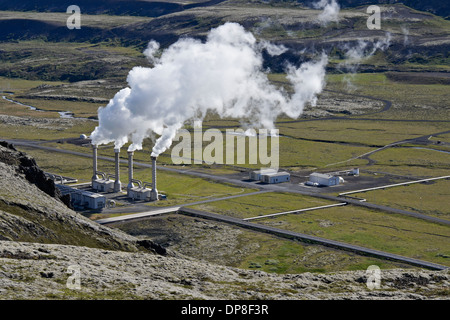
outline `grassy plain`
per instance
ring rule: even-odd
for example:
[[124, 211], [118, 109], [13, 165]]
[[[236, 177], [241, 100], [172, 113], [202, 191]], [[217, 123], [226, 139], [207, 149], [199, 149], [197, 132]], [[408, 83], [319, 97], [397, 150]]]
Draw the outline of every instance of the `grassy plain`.
[[[450, 256], [450, 230], [447, 226], [439, 225], [418, 219], [376, 211], [354, 206], [344, 206], [311, 211], [299, 214], [291, 214], [258, 220], [258, 222], [280, 228], [313, 235], [406, 256], [449, 265], [448, 256]], [[211, 203], [204, 205], [193, 206], [200, 210], [206, 210], [222, 214], [243, 217], [257, 216], [263, 213], [272, 213], [278, 209], [299, 209], [299, 207], [314, 206], [324, 202], [315, 200], [309, 201], [296, 195], [262, 194], [243, 198], [233, 199], [233, 201]], [[261, 203], [268, 203], [269, 209], [262, 208]], [[275, 208], [270, 208], [272, 204]]]
[[253, 195], [242, 198], [231, 199], [224, 201], [218, 201], [210, 203], [193, 206], [193, 208], [206, 211], [210, 211], [243, 219], [262, 215], [307, 208], [332, 204], [333, 202], [321, 199], [296, 194], [282, 193], [265, 193], [263, 194]]
[[448, 200], [450, 196], [450, 180], [437, 180], [437, 181], [420, 184], [415, 184], [387, 189], [385, 190], [376, 190], [364, 193], [354, 194], [352, 196], [364, 198], [369, 202], [421, 213], [445, 219], [450, 220], [450, 210], [448, 206]]

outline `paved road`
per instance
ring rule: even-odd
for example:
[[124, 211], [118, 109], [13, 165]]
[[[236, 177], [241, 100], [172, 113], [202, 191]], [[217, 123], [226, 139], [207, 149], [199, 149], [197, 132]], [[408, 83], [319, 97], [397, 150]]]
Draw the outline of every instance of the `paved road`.
[[102, 225], [114, 223], [134, 220], [138, 219], [145, 218], [152, 216], [160, 215], [164, 214], [177, 212], [181, 207], [177, 206], [179, 207], [169, 207], [165, 208], [157, 209], [150, 211], [132, 214], [115, 217], [108, 218], [96, 220], [94, 221]]

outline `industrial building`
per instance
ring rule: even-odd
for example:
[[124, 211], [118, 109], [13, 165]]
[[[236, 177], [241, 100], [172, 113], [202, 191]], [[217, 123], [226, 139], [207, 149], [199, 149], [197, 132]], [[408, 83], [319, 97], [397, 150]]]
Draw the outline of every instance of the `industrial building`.
[[290, 180], [290, 174], [287, 172], [278, 172], [274, 173], [270, 173], [262, 174], [260, 178], [260, 181], [264, 183], [272, 184], [285, 182], [289, 182]]
[[252, 180], [256, 181], [260, 181], [264, 183], [271, 183], [269, 184], [286, 182], [290, 181], [290, 174], [287, 172], [278, 172], [278, 170], [270, 168], [266, 168], [264, 169], [252, 171], [249, 174], [249, 179]]
[[[109, 175], [106, 174], [97, 170], [97, 149], [98, 149], [97, 145], [92, 145], [93, 153], [93, 166], [92, 187], [93, 189], [99, 192], [113, 192], [115, 189], [115, 181], [111, 180], [113, 176]], [[116, 174], [118, 170], [118, 161], [116, 161]], [[119, 177], [119, 175], [118, 174], [114, 177], [117, 181]], [[99, 176], [100, 174], [101, 178], [99, 179], [98, 175]]]
[[102, 177], [101, 179], [96, 179], [92, 181], [92, 188], [97, 191], [100, 192], [113, 192], [114, 190], [114, 181], [109, 179], [110, 176], [106, 177], [106, 174], [102, 172], [98, 172], [96, 173]]
[[[159, 194], [156, 188], [156, 157], [151, 157], [152, 165], [152, 182], [150, 183], [141, 181], [133, 178], [133, 160], [134, 152], [130, 151], [128, 153], [128, 178], [129, 182], [127, 186], [127, 197], [134, 200], [155, 201], [165, 197]], [[152, 188], [146, 188], [150, 186]], [[137, 186], [134, 185], [137, 184]]]
[[[151, 189], [146, 188], [147, 184], [133, 178], [133, 160], [134, 152], [132, 151], [128, 151], [128, 178], [129, 182], [127, 186], [127, 197], [134, 200], [144, 200], [144, 201], [150, 198], [150, 193]], [[134, 185], [137, 184], [137, 187]]]
[[307, 184], [305, 185], [318, 186], [330, 186], [339, 185], [339, 184], [344, 182], [344, 178], [330, 174], [324, 173], [315, 173], [317, 172], [313, 173], [309, 176], [309, 181], [305, 183]]
[[[159, 194], [156, 185], [156, 157], [151, 157], [152, 165], [152, 182], [150, 183], [141, 181], [133, 178], [133, 161], [134, 151], [128, 151], [128, 174], [127, 197], [134, 200], [150, 201], [154, 201], [167, 198], [163, 195]], [[97, 170], [97, 145], [92, 145], [93, 153], [93, 171], [92, 182], [91, 184], [93, 189], [99, 192], [112, 192], [117, 193], [122, 191], [122, 185], [120, 179], [120, 169], [119, 165], [120, 161], [119, 157], [120, 149], [114, 149], [115, 155], [115, 175], [106, 174]]]
[[94, 209], [96, 210], [104, 208], [106, 205], [106, 197], [102, 195], [95, 193], [87, 191], [83, 191], [66, 185], [60, 184], [55, 184], [63, 195], [69, 194], [71, 199], [71, 204], [75, 207], [81, 207], [85, 209]]
[[277, 173], [277, 170], [275, 169], [267, 168], [265, 169], [264, 169], [252, 171], [249, 174], [249, 179], [252, 180], [258, 181], [261, 180], [261, 175], [275, 173]]

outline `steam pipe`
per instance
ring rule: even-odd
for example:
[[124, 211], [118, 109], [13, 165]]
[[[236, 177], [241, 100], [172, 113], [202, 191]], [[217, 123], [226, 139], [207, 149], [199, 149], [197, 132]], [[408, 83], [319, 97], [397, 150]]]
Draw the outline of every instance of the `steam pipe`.
[[139, 188], [142, 188], [142, 182], [141, 181], [136, 179], [132, 179], [132, 183], [133, 182], [137, 183]]
[[96, 177], [97, 179], [97, 174], [101, 176], [103, 180], [106, 180], [106, 174], [103, 172], [97, 171], [96, 173]]
[[54, 180], [56, 183], [56, 179], [59, 178], [61, 182], [61, 186], [62, 185], [64, 184], [64, 180], [62, 176], [60, 175], [54, 175]]
[[145, 182], [144, 180], [143, 185], [144, 188], [149, 187], [151, 188], [152, 187], [152, 183], [150, 182]]

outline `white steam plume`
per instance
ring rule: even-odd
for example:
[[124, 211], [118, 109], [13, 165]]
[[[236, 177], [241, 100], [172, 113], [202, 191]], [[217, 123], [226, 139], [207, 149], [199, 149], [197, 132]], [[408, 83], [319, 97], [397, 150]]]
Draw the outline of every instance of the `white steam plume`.
[[318, 2], [313, 4], [313, 7], [317, 9], [323, 9], [323, 11], [317, 17], [321, 24], [325, 25], [331, 22], [335, 22], [339, 21], [339, 17], [340, 7], [336, 0], [321, 0]]
[[208, 111], [212, 111], [223, 117], [245, 118], [255, 127], [272, 130], [276, 119], [282, 112], [295, 119], [301, 114], [306, 103], [315, 103], [316, 97], [324, 88], [325, 68], [328, 61], [327, 56], [323, 54], [318, 61], [305, 63], [298, 68], [290, 67], [287, 71], [289, 80], [296, 91], [290, 98], [285, 91], [272, 85], [263, 71], [262, 49], [266, 48], [273, 54], [281, 54], [286, 48], [269, 46], [265, 43], [259, 44], [251, 33], [245, 31], [243, 27], [235, 23], [227, 23], [217, 28], [211, 30], [205, 42], [187, 38], [181, 39], [162, 52], [159, 58], [154, 57], [159, 47], [156, 42], [151, 42], [145, 53], [154, 64], [154, 68], [136, 67], [129, 72], [127, 79], [129, 86], [118, 92], [106, 107], [98, 109], [99, 124], [91, 135], [92, 143], [97, 145], [114, 142], [116, 149], [131, 141], [130, 150], [142, 149], [143, 140], [153, 134], [159, 135], [152, 150], [152, 156], [157, 156], [171, 146], [172, 142], [178, 130], [189, 120], [202, 120]]
[[276, 45], [269, 42], [265, 40], [262, 40], [260, 43], [260, 48], [265, 49], [268, 53], [269, 55], [273, 56], [277, 56], [282, 54], [288, 50], [284, 45]]
[[357, 45], [353, 46], [347, 45], [344, 47], [346, 60], [338, 65], [338, 69], [344, 69], [347, 73], [343, 80], [345, 81], [348, 89], [352, 90], [356, 89], [352, 83], [352, 80], [355, 74], [356, 74], [361, 63], [365, 61], [371, 57], [379, 50], [384, 51], [388, 49], [391, 43], [392, 35], [388, 32], [386, 32], [385, 37], [376, 41], [372, 39], [367, 41], [359, 40]]
[[410, 44], [409, 37], [409, 35], [410, 33], [408, 28], [404, 26], [401, 26], [401, 29], [404, 37], [403, 40], [403, 45], [406, 46]]

